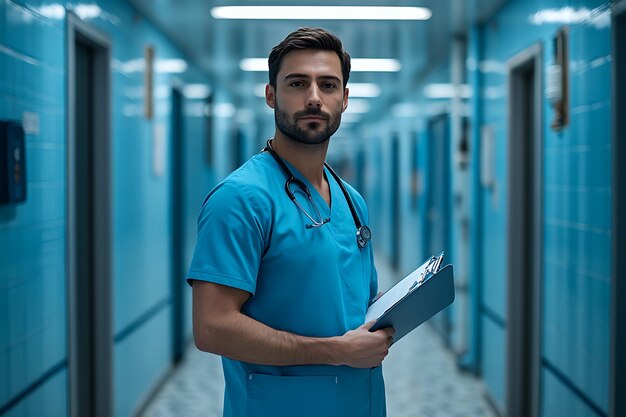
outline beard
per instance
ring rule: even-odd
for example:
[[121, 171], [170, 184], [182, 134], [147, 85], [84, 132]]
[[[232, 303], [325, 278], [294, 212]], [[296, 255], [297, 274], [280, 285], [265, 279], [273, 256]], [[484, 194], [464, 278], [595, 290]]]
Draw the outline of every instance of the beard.
[[[276, 103], [275, 110], [275, 122], [278, 130], [288, 138], [296, 142], [304, 144], [315, 145], [321, 144], [329, 140], [339, 127], [341, 120], [341, 112], [338, 112], [334, 117], [330, 114], [322, 111], [317, 107], [294, 113], [292, 118], [287, 112], [281, 110]], [[308, 116], [318, 116], [323, 118], [323, 121], [309, 121], [304, 129], [298, 126], [298, 118]], [[326, 123], [326, 127], [320, 130], [319, 128], [321, 123]]]

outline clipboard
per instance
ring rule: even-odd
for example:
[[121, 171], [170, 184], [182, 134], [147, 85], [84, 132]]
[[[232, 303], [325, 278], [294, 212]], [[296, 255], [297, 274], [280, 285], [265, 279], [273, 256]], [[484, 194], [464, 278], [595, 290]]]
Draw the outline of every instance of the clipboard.
[[421, 266], [399, 282], [371, 305], [366, 313], [366, 322], [375, 321], [370, 331], [374, 331], [388, 327], [393, 327], [395, 331], [392, 344], [396, 342], [452, 303], [455, 298], [453, 274], [453, 268], [452, 264], [440, 267], [443, 260], [444, 252], [430, 258]]

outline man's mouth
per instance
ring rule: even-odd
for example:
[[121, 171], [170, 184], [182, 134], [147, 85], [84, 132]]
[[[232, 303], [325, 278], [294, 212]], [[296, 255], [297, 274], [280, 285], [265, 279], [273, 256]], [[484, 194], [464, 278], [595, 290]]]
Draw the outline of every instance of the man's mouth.
[[331, 116], [321, 111], [313, 112], [309, 111], [305, 111], [294, 114], [295, 118], [299, 120], [311, 121], [315, 121], [316, 122], [328, 120]]

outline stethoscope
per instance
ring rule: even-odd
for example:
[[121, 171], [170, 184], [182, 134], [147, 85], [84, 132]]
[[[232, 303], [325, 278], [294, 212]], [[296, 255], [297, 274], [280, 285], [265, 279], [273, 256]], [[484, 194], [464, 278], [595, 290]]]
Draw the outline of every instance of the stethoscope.
[[[330, 218], [324, 219], [317, 206], [314, 202], [310, 191], [305, 183], [294, 176], [288, 167], [273, 149], [270, 138], [266, 144], [266, 148], [262, 151], [268, 151], [281, 168], [287, 177], [285, 185], [285, 192], [293, 203], [310, 219], [312, 223], [305, 225], [307, 229], [320, 227], [329, 222]], [[364, 248], [371, 238], [371, 231], [369, 227], [361, 224], [352, 201], [341, 179], [325, 161], [323, 166], [325, 166], [340, 186], [350, 210], [357, 229], [356, 235], [357, 243], [360, 248]], [[297, 200], [290, 187], [293, 183], [304, 192], [316, 212], [317, 220], [311, 216]]]

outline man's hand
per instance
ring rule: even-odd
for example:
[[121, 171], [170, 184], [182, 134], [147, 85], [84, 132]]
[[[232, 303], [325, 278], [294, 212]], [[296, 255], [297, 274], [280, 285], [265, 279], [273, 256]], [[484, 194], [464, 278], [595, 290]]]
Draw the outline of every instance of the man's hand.
[[388, 354], [388, 349], [391, 344], [393, 336], [395, 332], [393, 328], [387, 328], [372, 332], [368, 331], [374, 324], [374, 322], [368, 322], [356, 329], [349, 331], [339, 338], [341, 346], [341, 352], [339, 360], [339, 365], [345, 365], [356, 368], [370, 368], [380, 366], [383, 360]]

